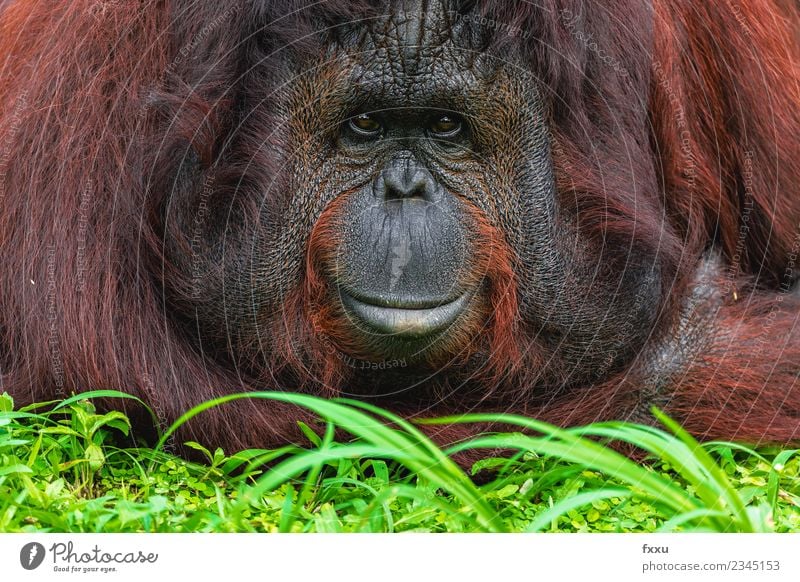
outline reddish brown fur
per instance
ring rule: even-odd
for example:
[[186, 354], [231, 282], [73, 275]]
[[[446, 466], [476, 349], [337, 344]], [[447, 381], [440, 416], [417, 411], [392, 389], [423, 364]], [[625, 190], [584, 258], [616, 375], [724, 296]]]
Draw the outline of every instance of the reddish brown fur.
[[[185, 38], [196, 34], [222, 9], [198, 3], [173, 22], [163, 3], [92, 2], [84, 0], [57, 3], [31, 0], [0, 3], [0, 350], [2, 384], [21, 404], [90, 389], [123, 389], [145, 398], [165, 421], [173, 420], [190, 406], [219, 395], [254, 388], [305, 389], [304, 372], [330, 388], [343, 385], [347, 373], [318, 332], [323, 330], [345, 342], [318, 275], [313, 241], [304, 286], [291, 293], [277, 325], [268, 376], [253, 378], [201, 352], [165, 317], [163, 299], [154, 279], [177, 278], [159, 254], [161, 239], [150, 222], [166, 190], [155, 188], [164, 169], [147, 170], [168, 139], [188, 139], [207, 162], [215, 151], [218, 118], [224, 118], [226, 78], [206, 78], [185, 59], [178, 69], [189, 79], [205, 79], [196, 85], [166, 74], [179, 55], [167, 32], [177, 27]], [[716, 241], [732, 272], [723, 283], [730, 290], [716, 322], [720, 332], [671, 384], [663, 406], [698, 436], [786, 442], [797, 439], [800, 420], [798, 300], [781, 290], [797, 254], [800, 170], [797, 137], [800, 126], [799, 18], [796, 3], [785, 0], [731, 2], [655, 1], [654, 55], [626, 25], [651, 18], [639, 2], [586, 3], [544, 0], [544, 13], [531, 3], [483, 2], [498, 21], [518, 24], [537, 41], [519, 41], [526, 57], [560, 101], [553, 112], [554, 158], [562, 203], [574, 202], [595, 238], [637, 230], [671, 265], [665, 276], [675, 298], [685, 294], [690, 268], [705, 246]], [[613, 418], [640, 418], [644, 399], [638, 361], [606, 382], [530, 398], [530, 379], [544, 357], [529, 345], [519, 345], [512, 251], [480, 215], [475, 215], [491, 291], [485, 393], [507, 394], [502, 407], [564, 425]], [[270, 445], [301, 438], [295, 422], [305, 415], [284, 405], [238, 402], [208, 413], [185, 436], [237, 447]], [[629, 67], [628, 79], [601, 72], [585, 84], [586, 65], [593, 57], [566, 32], [556, 16], [564, 8], [589, 15], [587, 26], [607, 51]], [[629, 104], [640, 97], [648, 102], [652, 134], [637, 137], [638, 153], [630, 160], [605, 123], [610, 106], [625, 122]], [[248, 18], [239, 10], [206, 40], [207, 57], [225, 63]], [[179, 112], [166, 133], [147, 107], [148, 95], [164, 95]], [[617, 185], [625, 162], [642, 178], [640, 198]], [[274, 378], [284, 368], [296, 372], [296, 386], [276, 385]], [[323, 221], [312, 236], [324, 249], [332, 244]], [[673, 324], [679, 308], [677, 300], [665, 306], [664, 326]], [[357, 2], [331, 2], [333, 13], [347, 13]], [[450, 429], [442, 440], [460, 439], [466, 429]], [[748, 222], [745, 246], [738, 249], [744, 215]], [[304, 30], [300, 24], [273, 33], [295, 35]], [[288, 13], [295, 3], [286, 0], [279, 9]], [[657, 176], [648, 171], [654, 157]], [[653, 63], [648, 71], [635, 63]]]
[[[475, 352], [487, 354], [486, 363], [475, 378], [493, 387], [502, 385], [502, 381], [516, 372], [521, 360], [520, 348], [516, 340], [518, 320], [516, 281], [513, 260], [514, 254], [499, 231], [488, 222], [481, 212], [463, 200], [474, 224], [473, 247], [475, 251], [472, 265], [463, 284], [466, 288], [485, 287], [486, 300], [476, 302], [461, 328], [454, 332], [447, 343], [428, 356], [430, 363], [442, 368], [464, 365]], [[307, 332], [300, 337], [282, 340], [283, 345], [305, 345], [306, 364], [302, 367], [309, 371], [316, 369], [308, 381], [322, 381], [331, 395], [337, 393], [340, 386], [346, 385], [349, 375], [342, 359], [342, 353], [368, 361], [376, 357], [365, 343], [353, 337], [352, 324], [344, 313], [328, 282], [334, 279], [337, 248], [343, 219], [342, 208], [349, 193], [343, 193], [329, 205], [314, 226], [308, 245], [304, 294], [295, 294], [289, 301], [284, 330], [301, 331], [298, 326], [290, 327], [290, 321], [308, 321]]]

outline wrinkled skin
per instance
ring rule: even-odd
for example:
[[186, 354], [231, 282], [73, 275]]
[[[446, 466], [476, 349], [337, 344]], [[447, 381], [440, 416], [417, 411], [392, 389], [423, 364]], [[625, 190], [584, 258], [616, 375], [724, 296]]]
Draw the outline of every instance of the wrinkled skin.
[[[318, 62], [284, 63], [282, 91], [266, 97], [264, 108], [282, 112], [276, 120], [258, 109], [245, 117], [237, 131], [246, 136], [261, 136], [261, 147], [269, 149], [279, 140], [288, 180], [239, 184], [225, 224], [207, 222], [201, 236], [205, 250], [188, 261], [184, 248], [171, 248], [167, 258], [190, 273], [200, 262], [201, 287], [189, 309], [206, 338], [231, 336], [239, 354], [256, 343], [267, 360], [287, 295], [308, 277], [306, 255], [313, 229], [329, 209], [327, 244], [318, 265], [337, 322], [332, 341], [339, 353], [369, 364], [351, 366], [350, 390], [380, 381], [380, 391], [400, 391], [424, 379], [435, 384], [437, 374], [468, 351], [468, 362], [459, 364], [457, 374], [466, 379], [490, 356], [479, 342], [494, 309], [486, 288], [490, 258], [482, 264], [474, 257], [483, 243], [475, 216], [503, 234], [503, 244], [511, 249], [520, 332], [549, 351], [537, 378], [542, 382], [572, 382], [605, 374], [628, 361], [651, 331], [657, 307], [662, 301], [659, 260], [633, 240], [619, 241], [625, 252], [608, 252], [615, 244], [595, 245], [583, 240], [575, 219], [559, 207], [550, 156], [549, 107], [533, 76], [523, 70], [512, 54], [501, 57], [478, 53], [482, 33], [453, 12], [447, 2], [405, 3], [390, 16], [329, 31], [328, 55]], [[197, 199], [179, 191], [166, 219], [186, 233], [194, 228]], [[402, 362], [402, 367], [376, 376], [368, 370], [383, 362]], [[259, 70], [255, 64], [246, 83], [258, 100]], [[259, 204], [258, 221], [246, 221], [241, 206]], [[243, 164], [258, 163], [258, 154]]]

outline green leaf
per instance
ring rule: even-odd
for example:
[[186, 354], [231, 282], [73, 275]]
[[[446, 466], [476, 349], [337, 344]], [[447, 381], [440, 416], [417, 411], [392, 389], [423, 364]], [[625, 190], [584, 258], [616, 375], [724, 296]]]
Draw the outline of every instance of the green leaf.
[[519, 487], [513, 484], [509, 484], [494, 492], [493, 491], [493, 496], [499, 499], [503, 499], [511, 496], [515, 494], [519, 491]]
[[92, 443], [91, 445], [87, 446], [85, 450], [85, 456], [91, 470], [93, 471], [97, 471], [105, 464], [105, 455], [101, 447]]
[[22, 464], [15, 464], [10, 466], [0, 467], [0, 476], [16, 474], [32, 474], [33, 470], [26, 465]]
[[321, 445], [322, 441], [321, 437], [315, 432], [305, 423], [301, 421], [298, 421], [297, 424], [303, 434], [309, 441], [313, 445], [318, 447]]
[[216, 448], [213, 455], [212, 462], [212, 466], [216, 467], [217, 466], [224, 462], [226, 458], [224, 452], [222, 448]]
[[13, 411], [14, 407], [13, 399], [7, 392], [3, 392], [0, 396], [0, 413]]
[[52, 499], [60, 496], [65, 487], [65, 483], [64, 479], [60, 478], [47, 484], [45, 488], [45, 496]]
[[208, 459], [210, 463], [213, 463], [214, 457], [208, 449], [200, 444], [194, 441], [188, 441], [183, 444], [187, 447], [196, 450], [202, 453]]

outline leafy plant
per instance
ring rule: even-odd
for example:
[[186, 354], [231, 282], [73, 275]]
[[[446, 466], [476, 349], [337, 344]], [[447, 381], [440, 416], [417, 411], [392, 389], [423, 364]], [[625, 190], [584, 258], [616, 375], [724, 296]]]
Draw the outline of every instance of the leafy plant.
[[[618, 422], [563, 429], [516, 415], [471, 415], [425, 421], [429, 423], [490, 422], [519, 427], [519, 432], [483, 435], [442, 451], [414, 425], [367, 403], [348, 400], [326, 400], [300, 394], [269, 392], [241, 394], [210, 401], [189, 411], [163, 433], [156, 448], [130, 447], [128, 418], [120, 412], [99, 413], [91, 402], [98, 398], [132, 398], [121, 392], [96, 390], [55, 403], [45, 403], [15, 410], [10, 396], [0, 395], [0, 531], [677, 531], [800, 531], [800, 461], [797, 450], [752, 449], [739, 444], [718, 442], [701, 445], [661, 412], [653, 411], [665, 429]], [[194, 443], [184, 443], [206, 459], [200, 464], [161, 451], [162, 444], [184, 423], [211, 408], [239, 398], [262, 398], [291, 403], [311, 410], [325, 422], [321, 435], [306, 425], [300, 426], [309, 443], [275, 450], [252, 449], [229, 454]], [[472, 449], [520, 451], [509, 458], [486, 457], [472, 468], [493, 478], [479, 486], [452, 459], [453, 454]], [[635, 462], [609, 446], [613, 441], [636, 447], [649, 457], [646, 463]], [[353, 439], [340, 443], [333, 436], [346, 431]]]

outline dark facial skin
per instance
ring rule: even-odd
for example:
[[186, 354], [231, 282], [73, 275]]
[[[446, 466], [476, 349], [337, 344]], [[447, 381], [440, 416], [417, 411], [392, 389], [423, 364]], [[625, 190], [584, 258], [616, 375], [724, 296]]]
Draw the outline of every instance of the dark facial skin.
[[[549, 104], [534, 75], [518, 67], [513, 53], [498, 55], [477, 52], [482, 32], [458, 16], [448, 1], [392, 3], [385, 16], [330, 31], [326, 58], [315, 62], [287, 57], [283, 69], [286, 84], [278, 95], [258, 95], [258, 64], [243, 84], [248, 108], [229, 147], [258, 149], [240, 162], [249, 176], [229, 187], [232, 192], [215, 210], [217, 216], [201, 225], [201, 244], [187, 257], [187, 249], [167, 247], [173, 263], [200, 273], [195, 302], [178, 307], [196, 319], [200, 331], [237, 355], [246, 352], [255, 369], [261, 354], [269, 354], [287, 296], [308, 278], [307, 252], [315, 225], [328, 212], [327, 250], [318, 266], [337, 317], [350, 341], [331, 340], [342, 354], [374, 361], [404, 360], [409, 368], [386, 376], [397, 390], [417, 372], [431, 374], [479, 339], [493, 311], [488, 295], [487, 266], [476, 259], [484, 241], [477, 215], [499, 232], [513, 253], [520, 337], [548, 353], [540, 375], [542, 384], [600, 377], [629, 360], [646, 339], [662, 297], [658, 263], [633, 241], [583, 241], [578, 219], [562, 209], [550, 159]], [[183, 232], [195, 231], [199, 195], [176, 194], [167, 215]], [[282, 166], [274, 173], [260, 172], [259, 162], [279, 150]], [[489, 356], [475, 348], [463, 374]], [[199, 191], [202, 181], [185, 179], [184, 188]], [[258, 206], [257, 220], [247, 212]]]

